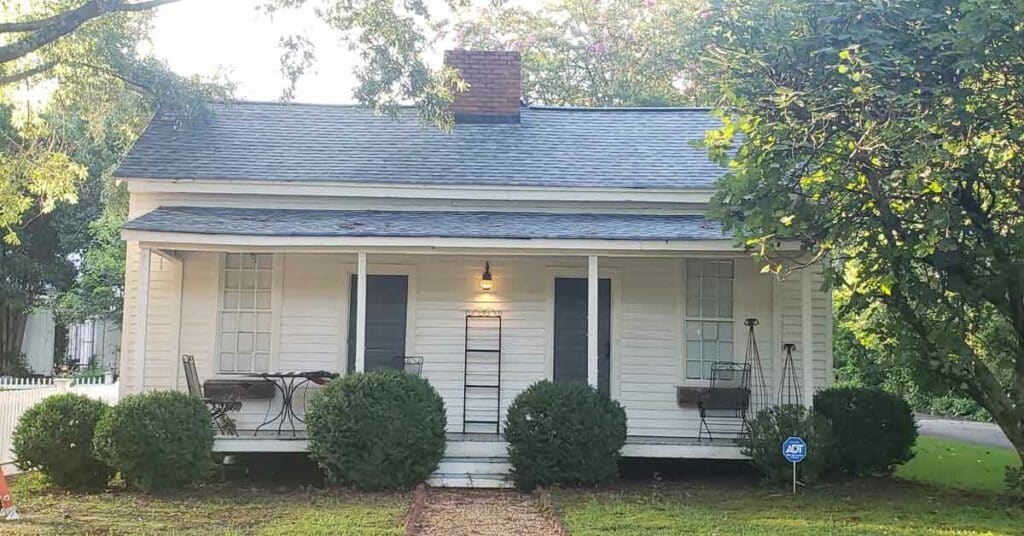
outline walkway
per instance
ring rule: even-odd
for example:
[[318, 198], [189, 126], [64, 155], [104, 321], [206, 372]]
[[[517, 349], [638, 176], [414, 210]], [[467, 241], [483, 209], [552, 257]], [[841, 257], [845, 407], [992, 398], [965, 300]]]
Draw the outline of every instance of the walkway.
[[917, 419], [919, 426], [919, 431], [921, 435], [953, 440], [980, 445], [988, 446], [1012, 448], [1012, 444], [997, 425], [990, 423], [954, 420], [928, 416], [918, 415]]
[[424, 515], [417, 534], [428, 536], [461, 536], [465, 535], [494, 536], [555, 536], [559, 534], [554, 523], [541, 509], [532, 496], [509, 490], [475, 490], [430, 488], [427, 493]]

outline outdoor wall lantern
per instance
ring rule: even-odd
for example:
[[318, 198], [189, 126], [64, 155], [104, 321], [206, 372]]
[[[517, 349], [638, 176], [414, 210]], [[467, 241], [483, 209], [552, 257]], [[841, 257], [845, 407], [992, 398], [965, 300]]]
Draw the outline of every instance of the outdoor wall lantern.
[[494, 284], [488, 261], [485, 264], [485, 269], [482, 275], [480, 282], [480, 287], [482, 291], [486, 292], [492, 290]]

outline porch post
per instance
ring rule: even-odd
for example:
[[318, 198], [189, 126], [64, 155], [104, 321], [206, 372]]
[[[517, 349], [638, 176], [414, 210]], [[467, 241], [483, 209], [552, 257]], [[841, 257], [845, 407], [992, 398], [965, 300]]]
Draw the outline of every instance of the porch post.
[[366, 313], [367, 259], [365, 253], [357, 253], [357, 298], [356, 303], [355, 372], [364, 372], [365, 368], [365, 335]]
[[801, 304], [803, 376], [804, 392], [803, 397], [805, 406], [811, 407], [813, 403], [814, 386], [813, 381], [813, 352], [814, 348], [813, 333], [812, 289], [810, 268], [804, 268], [801, 272]]
[[598, 301], [599, 297], [598, 286], [598, 256], [588, 256], [588, 277], [587, 350], [587, 376], [589, 385], [596, 388], [599, 382], [598, 363]]
[[152, 252], [150, 248], [142, 247], [140, 251], [139, 272], [139, 281], [136, 313], [137, 317], [135, 348], [135, 363], [137, 379], [137, 392], [143, 392], [145, 383], [145, 350], [147, 341], [150, 279]]

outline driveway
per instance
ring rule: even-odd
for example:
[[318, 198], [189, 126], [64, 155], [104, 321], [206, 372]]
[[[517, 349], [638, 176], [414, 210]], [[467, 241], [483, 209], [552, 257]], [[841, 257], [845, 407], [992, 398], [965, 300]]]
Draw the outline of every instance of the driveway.
[[963, 421], [920, 415], [916, 416], [919, 426], [919, 431], [921, 435], [987, 446], [1011, 448], [1013, 446], [997, 425], [990, 423]]

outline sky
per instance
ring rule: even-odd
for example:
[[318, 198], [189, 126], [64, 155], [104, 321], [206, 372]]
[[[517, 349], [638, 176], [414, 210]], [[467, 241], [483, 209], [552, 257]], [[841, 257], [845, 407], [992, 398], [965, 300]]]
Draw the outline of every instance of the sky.
[[[279, 13], [272, 18], [255, 10], [259, 2], [253, 0], [184, 0], [157, 8], [152, 35], [153, 53], [166, 61], [174, 72], [185, 75], [212, 75], [221, 72], [238, 85], [237, 97], [248, 100], [276, 100], [281, 96], [285, 83], [280, 74], [278, 41], [284, 35], [303, 34], [316, 45], [317, 64], [299, 82], [294, 100], [298, 102], [333, 103], [353, 103], [352, 93], [355, 83], [351, 74], [356, 58], [337, 38], [337, 33], [329, 29], [308, 10]], [[440, 61], [440, 51], [434, 51], [428, 62]], [[432, 2], [443, 6], [444, 2]]]

